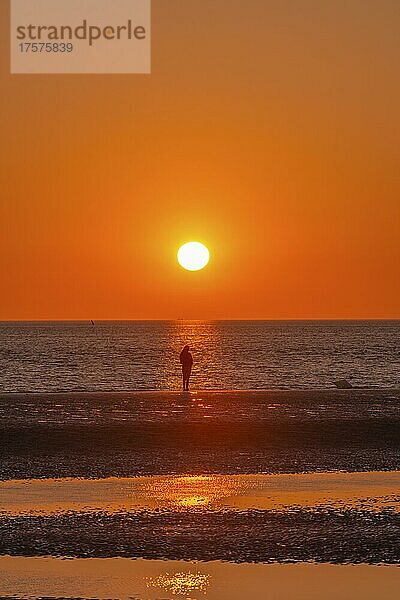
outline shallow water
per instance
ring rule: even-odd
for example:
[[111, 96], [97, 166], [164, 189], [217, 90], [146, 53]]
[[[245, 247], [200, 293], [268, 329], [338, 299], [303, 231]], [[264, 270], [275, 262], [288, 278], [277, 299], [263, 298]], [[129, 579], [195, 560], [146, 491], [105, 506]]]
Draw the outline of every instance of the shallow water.
[[365, 387], [394, 388], [400, 386], [399, 369], [400, 321], [113, 321], [100, 321], [93, 326], [87, 322], [0, 322], [0, 391], [40, 391], [45, 392], [65, 390], [95, 391], [142, 390], [174, 390], [180, 387], [179, 351], [186, 342], [192, 347], [194, 362], [192, 381], [194, 389], [288, 389], [333, 387], [334, 380], [347, 378], [356, 386]]
[[354, 565], [348, 566], [305, 564], [265, 565], [246, 564], [238, 565], [220, 562], [203, 563], [176, 561], [150, 561], [122, 559], [85, 559], [65, 560], [50, 558], [30, 558], [0, 557], [1, 585], [0, 594], [17, 598], [77, 598], [133, 600], [240, 600], [251, 598], [274, 600], [335, 600], [339, 598], [355, 600], [375, 600], [379, 598], [393, 600], [397, 597], [400, 580], [399, 567], [385, 566]]
[[281, 474], [277, 475], [192, 475], [125, 478], [91, 479], [13, 480], [0, 482], [0, 515], [14, 516], [26, 514], [37, 514], [50, 515], [62, 512], [104, 512], [109, 514], [123, 512], [166, 510], [172, 511], [191, 510], [199, 511], [290, 510], [304, 508], [327, 508], [341, 509], [359, 508], [376, 511], [387, 509], [400, 512], [400, 471], [394, 472]]

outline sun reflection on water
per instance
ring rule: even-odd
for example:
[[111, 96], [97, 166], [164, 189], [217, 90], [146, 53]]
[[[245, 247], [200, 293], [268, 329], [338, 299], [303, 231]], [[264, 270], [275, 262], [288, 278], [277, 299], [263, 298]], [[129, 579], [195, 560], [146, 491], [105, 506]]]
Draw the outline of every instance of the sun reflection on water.
[[199, 508], [214, 505], [219, 505], [224, 498], [237, 494], [240, 487], [240, 482], [229, 477], [222, 476], [188, 475], [189, 476], [167, 477], [152, 482], [145, 491], [151, 498], [156, 498], [161, 501], [163, 505], [178, 508]]
[[147, 588], [159, 588], [174, 595], [183, 595], [189, 600], [188, 595], [193, 592], [200, 592], [206, 595], [211, 582], [210, 581], [210, 575], [206, 574], [190, 572], [179, 572], [171, 574], [169, 573], [162, 574], [156, 577], [146, 577], [145, 582]]
[[210, 498], [206, 496], [190, 496], [182, 498], [178, 501], [178, 505], [181, 506], [191, 507], [198, 506], [202, 506], [206, 505], [210, 503]]

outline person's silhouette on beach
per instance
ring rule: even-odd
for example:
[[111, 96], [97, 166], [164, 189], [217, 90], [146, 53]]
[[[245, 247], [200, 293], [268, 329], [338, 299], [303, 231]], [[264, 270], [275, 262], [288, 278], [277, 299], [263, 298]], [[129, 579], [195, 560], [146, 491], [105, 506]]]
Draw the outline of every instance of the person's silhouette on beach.
[[182, 366], [183, 382], [183, 391], [189, 391], [189, 381], [191, 373], [193, 362], [192, 354], [190, 353], [190, 349], [188, 345], [185, 345], [180, 354], [180, 362]]

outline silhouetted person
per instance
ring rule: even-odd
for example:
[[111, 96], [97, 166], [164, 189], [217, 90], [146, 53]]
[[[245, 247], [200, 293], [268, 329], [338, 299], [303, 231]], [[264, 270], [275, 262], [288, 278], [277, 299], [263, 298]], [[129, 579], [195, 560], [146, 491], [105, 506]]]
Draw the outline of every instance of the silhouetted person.
[[180, 354], [180, 362], [182, 366], [183, 382], [183, 391], [189, 391], [189, 381], [191, 373], [193, 362], [192, 354], [190, 353], [190, 349], [187, 344], [183, 349]]

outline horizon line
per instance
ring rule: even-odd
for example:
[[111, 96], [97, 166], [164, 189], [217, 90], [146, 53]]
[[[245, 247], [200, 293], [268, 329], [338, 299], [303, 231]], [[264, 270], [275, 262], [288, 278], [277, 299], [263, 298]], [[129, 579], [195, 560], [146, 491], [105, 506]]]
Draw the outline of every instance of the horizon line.
[[294, 322], [321, 321], [325, 322], [346, 321], [400, 321], [400, 317], [320, 317], [316, 317], [264, 318], [250, 318], [244, 317], [242, 318], [98, 318], [94, 319], [88, 318], [57, 318], [17, 319], [0, 319], [0, 323], [33, 323], [57, 322], [61, 323], [76, 322], [82, 323], [89, 322], [167, 322], [186, 322], [190, 321], [195, 322], [239, 322], [243, 321], [262, 322], [283, 322], [281, 321]]

